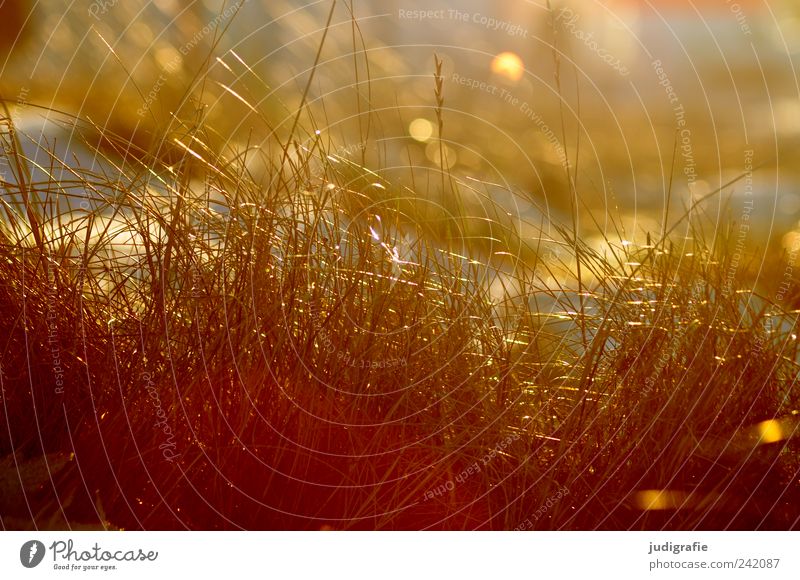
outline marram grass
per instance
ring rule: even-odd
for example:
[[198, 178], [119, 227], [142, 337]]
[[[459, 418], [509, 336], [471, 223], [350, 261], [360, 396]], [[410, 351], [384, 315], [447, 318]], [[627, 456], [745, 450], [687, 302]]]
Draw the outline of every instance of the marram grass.
[[89, 169], [16, 130], [10, 119], [5, 126], [0, 241], [0, 381], [0, 512], [3, 528], [249, 529], [789, 529], [798, 527], [797, 375], [796, 311], [753, 291], [747, 268], [731, 268], [730, 244], [704, 227], [692, 211], [666, 235], [640, 246], [606, 234], [604, 251], [587, 245], [571, 228], [553, 222], [526, 225], [525, 232], [484, 194], [482, 204], [460, 203], [470, 186], [451, 175], [415, 191], [335, 154], [322, 138], [277, 148], [264, 180], [253, 178], [243, 155], [214, 151], [203, 126], [172, 140], [169, 162], [108, 137], [87, 140], [102, 161]]

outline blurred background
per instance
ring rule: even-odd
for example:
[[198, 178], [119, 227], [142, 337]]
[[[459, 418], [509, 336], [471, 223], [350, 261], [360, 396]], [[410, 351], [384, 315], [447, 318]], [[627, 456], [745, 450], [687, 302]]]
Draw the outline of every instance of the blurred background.
[[[113, 134], [152, 154], [168, 156], [169, 137], [203, 121], [209, 129], [209, 147], [228, 152], [259, 145], [265, 156], [254, 156], [253, 171], [264, 174], [278, 142], [289, 134], [299, 106], [306, 105], [298, 119], [305, 139], [322, 139], [335, 155], [369, 167], [396, 183], [415, 186], [417, 195], [442, 200], [440, 170], [448, 170], [531, 221], [543, 211], [564, 222], [569, 218], [574, 183], [583, 234], [601, 239], [613, 219], [625, 225], [625, 237], [638, 241], [661, 232], [668, 200], [670, 222], [700, 197], [722, 187], [701, 209], [715, 224], [748, 216], [750, 242], [776, 252], [795, 241], [800, 209], [798, 149], [800, 102], [795, 64], [800, 48], [800, 6], [790, 0], [718, 0], [494, 1], [424, 2], [416, 0], [289, 1], [269, 0], [179, 2], [175, 0], [78, 2], [4, 0], [0, 6], [0, 91], [17, 126], [33, 133], [66, 131], [57, 127], [72, 115], [99, 134]], [[437, 111], [434, 54], [441, 58], [441, 135]], [[70, 133], [61, 136], [62, 147], [71, 148]]]

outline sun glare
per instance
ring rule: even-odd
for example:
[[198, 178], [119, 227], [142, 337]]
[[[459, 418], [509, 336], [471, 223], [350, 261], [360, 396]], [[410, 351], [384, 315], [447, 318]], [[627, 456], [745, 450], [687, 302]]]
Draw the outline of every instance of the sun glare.
[[512, 81], [516, 82], [520, 80], [524, 73], [524, 66], [523, 62], [519, 56], [512, 52], [502, 52], [495, 57], [491, 64], [491, 69], [493, 73], [507, 78]]

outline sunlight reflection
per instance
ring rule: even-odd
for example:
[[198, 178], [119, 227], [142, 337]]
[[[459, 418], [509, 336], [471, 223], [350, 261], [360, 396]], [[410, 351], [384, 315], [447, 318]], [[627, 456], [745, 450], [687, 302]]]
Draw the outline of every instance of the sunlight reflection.
[[503, 76], [510, 80], [515, 82], [521, 79], [525, 70], [523, 62], [514, 52], [502, 52], [495, 57], [491, 64], [491, 69], [493, 73]]

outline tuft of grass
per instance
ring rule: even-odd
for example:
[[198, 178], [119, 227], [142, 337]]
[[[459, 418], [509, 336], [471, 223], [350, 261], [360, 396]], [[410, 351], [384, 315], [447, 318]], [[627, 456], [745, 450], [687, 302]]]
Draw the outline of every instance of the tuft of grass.
[[[434, 211], [366, 170], [333, 162], [320, 141], [277, 171], [267, 188], [251, 179], [241, 159], [214, 153], [195, 135], [179, 162], [166, 166], [155, 159], [125, 163], [97, 149], [118, 172], [113, 178], [67, 163], [44, 148], [39, 155], [69, 169], [69, 179], [36, 179], [12, 126], [5, 155], [14, 177], [2, 183], [3, 218], [0, 239], [3, 412], [0, 443], [6, 481], [18, 465], [71, 455], [44, 481], [15, 488], [35, 509], [3, 519], [6, 527], [59, 527], [81, 522], [140, 529], [216, 528], [463, 529], [793, 528], [797, 517], [796, 385], [798, 361], [795, 316], [751, 291], [726, 292], [726, 245], [705, 242], [702, 228], [691, 223], [692, 241], [679, 246], [664, 239], [642, 247], [609, 240], [603, 254], [557, 223], [540, 235], [534, 260], [517, 260], [499, 221], [492, 253], [469, 248], [469, 231], [447, 238], [463, 221]], [[578, 287], [573, 251], [587, 274]], [[542, 246], [569, 248], [563, 259]], [[56, 365], [63, 373], [63, 387], [56, 386]]]
[[[745, 269], [731, 271], [732, 247], [692, 211], [642, 247], [605, 232], [601, 251], [577, 232], [578, 185], [567, 167], [572, 225], [513, 217], [481, 185], [443, 172], [439, 197], [430, 183], [409, 188], [341, 155], [311, 121], [305, 129], [300, 107], [283, 139], [272, 133], [262, 150], [265, 178], [252, 175], [253, 148], [234, 149], [203, 119], [175, 117], [151, 153], [91, 125], [64, 120], [97, 161], [88, 167], [32, 135], [20, 134], [7, 113], [2, 132], [4, 165], [11, 169], [0, 185], [0, 386], [0, 485], [15, 499], [0, 503], [3, 528], [115, 527], [129, 529], [792, 529], [798, 526], [797, 372], [796, 312], [755, 291]], [[441, 59], [435, 58], [434, 82], [440, 147], [444, 127]], [[25, 512], [8, 511], [11, 504], [30, 506]], [[312, 74], [300, 102], [306, 104]]]

